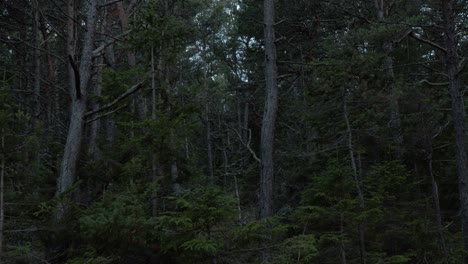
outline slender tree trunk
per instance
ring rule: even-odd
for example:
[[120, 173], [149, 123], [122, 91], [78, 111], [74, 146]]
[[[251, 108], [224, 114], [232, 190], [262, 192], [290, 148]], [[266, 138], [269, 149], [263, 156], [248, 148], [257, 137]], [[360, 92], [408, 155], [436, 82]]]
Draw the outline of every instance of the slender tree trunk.
[[[359, 200], [359, 204], [362, 210], [366, 209], [365, 208], [364, 193], [363, 195], [362, 187], [361, 178], [359, 174], [358, 165], [355, 158], [353, 143], [352, 129], [351, 128], [349, 118], [349, 112], [347, 108], [346, 96], [345, 95], [344, 104], [344, 116], [346, 124], [348, 139], [348, 147], [350, 155], [352, 168], [353, 170], [353, 175], [357, 192]], [[366, 258], [365, 235], [365, 227], [363, 223], [360, 223], [358, 227], [359, 235], [361, 264], [366, 264]]]
[[208, 75], [207, 52], [207, 37], [205, 32], [203, 31], [204, 36], [203, 37], [202, 51], [203, 69], [203, 82], [205, 106], [204, 113], [204, 117], [206, 133], [207, 160], [208, 174], [211, 185], [215, 183], [213, 164], [213, 158], [211, 130], [210, 111], [210, 101], [208, 87]]
[[278, 95], [276, 54], [274, 23], [274, 0], [264, 0], [264, 31], [265, 53], [265, 70], [266, 94], [265, 107], [261, 131], [261, 144], [260, 146], [261, 152], [260, 204], [260, 219], [262, 219], [273, 215], [273, 190], [274, 168], [273, 151], [274, 153], [274, 136], [278, 105]]
[[435, 209], [435, 215], [440, 242], [441, 250], [444, 256], [445, 262], [446, 263], [448, 263], [448, 254], [446, 245], [445, 240], [444, 232], [442, 222], [441, 212], [439, 198], [439, 194], [438, 187], [433, 171], [432, 145], [432, 142], [431, 144], [428, 156], [428, 166], [429, 174], [431, 179], [432, 191], [433, 200]]
[[[346, 252], [345, 247], [343, 240], [342, 238], [341, 241], [340, 250], [341, 264], [347, 264]], [[342, 237], [344, 234], [344, 213], [341, 213], [340, 216], [340, 233]]]
[[[465, 138], [466, 138], [464, 125], [465, 119], [465, 113], [462, 95], [461, 94], [458, 76], [459, 71], [458, 66], [456, 30], [455, 27], [455, 13], [453, 7], [455, 3], [451, 0], [441, 0], [444, 23], [444, 35], [446, 51], [446, 56], [445, 61], [451, 99], [453, 124], [455, 133], [456, 164], [457, 168], [458, 184], [459, 197], [461, 210], [462, 233], [464, 244], [464, 250], [468, 253], [468, 173], [466, 152], [465, 145]], [[464, 263], [468, 263], [468, 255], [465, 254]]]
[[[100, 156], [100, 152], [98, 144], [98, 137], [101, 124], [100, 118], [90, 123], [90, 135], [88, 145], [88, 154], [91, 160], [98, 160]], [[102, 73], [101, 69], [102, 65], [102, 57], [98, 57], [100, 58], [96, 59], [98, 65], [98, 71], [96, 75], [96, 81], [94, 85], [93, 84], [95, 96], [101, 96], [101, 91]], [[96, 99], [91, 99], [91, 110], [96, 111], [100, 106]], [[94, 115], [89, 118], [94, 119]]]
[[[155, 121], [157, 117], [157, 113], [156, 112], [157, 108], [156, 103], [157, 105], [156, 82], [155, 69], [154, 52], [154, 48], [152, 45], [151, 50], [151, 80], [152, 98], [152, 102], [151, 107], [152, 105], [152, 111], [151, 116], [153, 121]], [[152, 161], [152, 171], [151, 180], [155, 183], [157, 184], [158, 180], [158, 172], [157, 159], [157, 155], [155, 151], [153, 151], [151, 155]], [[158, 213], [158, 194], [156, 190], [153, 194], [152, 203], [152, 214], [155, 218], [156, 217]]]
[[237, 203], [238, 215], [238, 221], [240, 225], [242, 222], [242, 215], [241, 204], [239, 190], [238, 182], [237, 177], [236, 175], [233, 176], [234, 184], [234, 189]]
[[[103, 122], [105, 129], [105, 135], [106, 143], [111, 146], [115, 142], [116, 127], [115, 122], [112, 115], [110, 115], [105, 117], [105, 121]], [[111, 44], [107, 46], [106, 45], [104, 58], [106, 62], [112, 69], [116, 69], [115, 61], [114, 44]], [[111, 35], [112, 33], [112, 28], [113, 22], [110, 10], [109, 11], [106, 6], [106, 13], [108, 14], [103, 22], [106, 34]]]
[[[43, 95], [45, 100], [43, 104], [45, 109], [47, 110], [47, 117], [44, 119], [47, 120], [47, 129], [50, 129], [54, 121], [53, 120], [54, 116], [58, 118], [59, 110], [59, 96], [58, 89], [54, 88], [55, 79], [54, 66], [54, 62], [50, 53], [51, 53], [46, 26], [44, 26], [45, 21], [41, 20], [41, 22], [43, 25], [41, 28], [42, 36], [44, 40], [44, 49], [46, 50], [47, 70], [47, 78], [48, 84], [44, 88]], [[48, 139], [50, 141], [50, 134]], [[52, 130], [52, 136], [54, 133]]]
[[4, 236], [3, 238], [4, 232], [4, 214], [5, 216], [4, 210], [5, 212], [4, 203], [4, 195], [5, 187], [4, 189], [5, 167], [5, 160], [6, 158], [4, 152], [5, 154], [5, 137], [4, 135], [5, 131], [2, 127], [1, 145], [0, 164], [0, 219], [0, 263], [3, 263], [3, 246]]
[[[146, 119], [147, 115], [146, 101], [141, 90], [138, 90], [134, 95], [134, 102], [137, 112], [138, 117], [141, 121], [142, 120]], [[127, 30], [128, 28], [128, 16], [124, 9], [122, 1], [120, 1], [116, 3], [122, 29], [123, 32]], [[134, 68], [136, 65], [136, 58], [134, 53], [130, 51], [127, 51], [127, 54], [128, 64], [130, 68]]]
[[[84, 125], [84, 118], [86, 110], [87, 92], [92, 73], [92, 52], [95, 33], [95, 26], [97, 11], [97, 0], [90, 0], [88, 3], [87, 17], [86, 21], [87, 31], [84, 38], [81, 62], [79, 72], [72, 69], [76, 67], [70, 55], [70, 62], [69, 69], [71, 81], [70, 90], [71, 102], [70, 123], [62, 160], [60, 174], [57, 180], [56, 196], [60, 196], [63, 193], [75, 182], [79, 157], [83, 135]], [[61, 222], [65, 215], [67, 209], [66, 203], [62, 201], [57, 204], [57, 209], [55, 217], [56, 222]], [[69, 0], [69, 17], [74, 18], [74, 7], [73, 0]], [[69, 29], [73, 27], [73, 21], [69, 22]], [[69, 33], [69, 46], [73, 31]], [[71, 52], [71, 45], [67, 51]]]
[[[395, 149], [394, 153], [396, 159], [401, 159], [403, 155], [403, 150], [404, 142], [402, 133], [400, 112], [399, 107], [398, 96], [398, 90], [395, 84], [395, 78], [393, 68], [394, 64], [393, 59], [391, 56], [391, 52], [393, 52], [394, 47], [394, 43], [387, 41], [382, 44], [382, 50], [385, 54], [383, 66], [390, 90], [390, 119], [388, 123], [388, 127], [390, 128]], [[385, 4], [385, 0], [374, 0], [377, 15], [377, 19], [382, 22], [385, 18], [385, 10], [386, 8]]]
[[40, 24], [39, 15], [39, 7], [38, 0], [33, 0], [33, 38], [34, 44], [33, 42], [34, 49], [33, 53], [34, 61], [34, 76], [33, 80], [34, 94], [34, 103], [33, 118], [32, 120], [34, 128], [39, 125], [40, 121], [41, 105], [41, 68], [40, 45], [40, 32], [39, 28]]

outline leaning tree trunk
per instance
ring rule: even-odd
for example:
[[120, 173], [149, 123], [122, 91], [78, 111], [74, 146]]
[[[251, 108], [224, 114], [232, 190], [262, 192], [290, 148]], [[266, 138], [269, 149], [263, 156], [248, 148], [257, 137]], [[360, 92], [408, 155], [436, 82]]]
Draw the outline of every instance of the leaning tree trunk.
[[[70, 88], [69, 90], [71, 98], [70, 121], [68, 133], [61, 165], [60, 175], [57, 180], [56, 196], [63, 194], [75, 181], [77, 168], [83, 135], [87, 96], [87, 88], [91, 78], [92, 70], [93, 45], [95, 33], [95, 28], [97, 9], [97, 0], [90, 0], [88, 3], [88, 9], [86, 23], [87, 30], [85, 34], [83, 45], [80, 68], [78, 69], [73, 59], [73, 56], [69, 55]], [[68, 29], [69, 29], [67, 42], [68, 52], [73, 53], [73, 37], [74, 33], [73, 26], [74, 9], [73, 0], [69, 0], [69, 14]], [[55, 218], [56, 222], [61, 222], [65, 215], [67, 207], [65, 202], [62, 201], [58, 203]]]
[[[446, 53], [445, 61], [452, 107], [452, 116], [455, 135], [456, 161], [458, 181], [458, 187], [461, 211], [462, 233], [464, 244], [464, 250], [468, 253], [468, 175], [467, 160], [465, 146], [465, 131], [464, 129], [465, 113], [462, 96], [460, 90], [458, 75], [459, 72], [457, 58], [457, 45], [455, 23], [455, 13], [453, 7], [455, 3], [451, 0], [441, 0], [444, 23], [444, 33]], [[468, 255], [465, 255], [464, 259], [464, 263], [468, 263]]]
[[266, 92], [265, 111], [263, 117], [261, 132], [261, 144], [260, 148], [261, 154], [261, 169], [260, 192], [260, 218], [262, 219], [272, 215], [273, 201], [273, 185], [274, 163], [273, 157], [275, 124], [277, 115], [278, 103], [277, 67], [276, 62], [275, 32], [274, 31], [274, 0], [264, 0], [264, 31], [265, 53], [265, 70]]

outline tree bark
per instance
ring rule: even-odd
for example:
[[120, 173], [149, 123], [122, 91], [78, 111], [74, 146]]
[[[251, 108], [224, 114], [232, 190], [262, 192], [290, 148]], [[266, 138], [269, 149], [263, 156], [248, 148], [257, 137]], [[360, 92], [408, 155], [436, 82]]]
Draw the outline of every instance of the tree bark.
[[[146, 102], [141, 90], [135, 93], [134, 97], [134, 101], [137, 112], [138, 117], [141, 121], [142, 120], [146, 119], [147, 115], [147, 113]], [[128, 27], [128, 16], [124, 9], [122, 1], [120, 1], [116, 3], [118, 12], [119, 19], [121, 24], [122, 32], [126, 31]], [[128, 64], [130, 68], [134, 68], [136, 65], [136, 58], [134, 53], [130, 51], [127, 51], [127, 56]]]
[[[84, 119], [86, 111], [87, 89], [91, 78], [92, 72], [93, 45], [95, 34], [95, 26], [97, 11], [97, 0], [89, 0], [88, 5], [86, 24], [87, 30], [84, 39], [79, 73], [76, 69], [76, 65], [69, 65], [70, 81], [71, 110], [70, 115], [70, 123], [62, 160], [60, 174], [57, 180], [56, 196], [63, 194], [75, 181], [84, 128]], [[57, 209], [55, 217], [56, 222], [62, 222], [67, 210], [65, 202], [62, 201], [57, 204]], [[68, 29], [73, 29], [74, 5], [73, 0], [69, 0], [69, 14]], [[72, 51], [74, 46], [73, 42], [73, 30], [68, 33], [68, 52]], [[70, 64], [74, 63], [71, 58]]]
[[[460, 205], [462, 229], [462, 233], [465, 252], [468, 252], [468, 178], [467, 161], [465, 145], [465, 129], [464, 125], [465, 119], [465, 113], [462, 95], [461, 94], [458, 76], [459, 71], [458, 67], [457, 44], [455, 22], [454, 2], [451, 0], [441, 0], [442, 9], [444, 24], [444, 36], [446, 51], [445, 63], [449, 86], [449, 90], [451, 98], [453, 126], [454, 125], [455, 137], [456, 162], [458, 181], [458, 186]], [[464, 263], [468, 263], [468, 255], [464, 255]]]
[[[363, 210], [365, 209], [365, 205], [364, 196], [362, 189], [362, 185], [357, 163], [355, 157], [353, 142], [352, 130], [350, 124], [348, 107], [347, 109], [346, 95], [345, 95], [343, 108], [347, 131], [348, 137], [348, 147], [350, 155], [353, 172], [354, 182], [355, 180], [355, 185], [358, 195], [360, 208]], [[365, 234], [365, 228], [363, 223], [359, 223], [358, 228], [359, 235], [360, 255], [361, 264], [366, 264], [366, 257]]]
[[265, 107], [262, 124], [261, 133], [261, 143], [260, 147], [261, 157], [260, 197], [260, 218], [262, 219], [273, 215], [273, 191], [274, 169], [274, 158], [273, 160], [275, 127], [278, 107], [278, 95], [276, 53], [274, 23], [274, 0], [264, 0], [264, 31], [265, 53], [265, 66], [266, 96]]
[[[395, 149], [394, 153], [396, 159], [401, 159], [403, 155], [403, 150], [404, 142], [402, 133], [400, 112], [399, 107], [398, 97], [398, 92], [397, 88], [395, 84], [395, 78], [393, 68], [394, 63], [391, 54], [394, 48], [394, 43], [390, 41], [384, 41], [382, 46], [382, 50], [385, 54], [383, 66], [390, 91], [390, 119], [388, 123], [388, 127], [390, 128]], [[378, 21], [384, 21], [386, 12], [385, 0], [375, 0], [375, 5], [377, 17]]]
[[442, 219], [439, 199], [439, 195], [438, 186], [434, 175], [433, 168], [433, 162], [432, 143], [431, 141], [429, 148], [428, 161], [428, 165], [429, 175], [431, 179], [432, 191], [433, 200], [435, 209], [435, 215], [440, 242], [441, 249], [443, 256], [444, 254], [445, 263], [449, 263], [448, 260], [448, 253], [446, 245], [443, 227], [442, 223]]
[[0, 158], [1, 158], [0, 163], [0, 263], [3, 263], [3, 246], [4, 236], [3, 238], [4, 230], [4, 214], [5, 216], [4, 209], [5, 211], [4, 204], [4, 189], [5, 167], [5, 160], [6, 158], [4, 152], [5, 154], [5, 138], [4, 134], [5, 130], [3, 129], [2, 128], [1, 145], [1, 153], [2, 151]]
[[40, 42], [40, 32], [39, 27], [40, 23], [39, 16], [39, 5], [37, 1], [32, 1], [33, 5], [33, 42], [34, 49], [33, 53], [34, 63], [34, 75], [33, 79], [34, 99], [34, 106], [32, 122], [33, 122], [33, 128], [35, 128], [39, 125], [40, 121], [41, 105], [41, 65], [40, 48], [39, 50]]

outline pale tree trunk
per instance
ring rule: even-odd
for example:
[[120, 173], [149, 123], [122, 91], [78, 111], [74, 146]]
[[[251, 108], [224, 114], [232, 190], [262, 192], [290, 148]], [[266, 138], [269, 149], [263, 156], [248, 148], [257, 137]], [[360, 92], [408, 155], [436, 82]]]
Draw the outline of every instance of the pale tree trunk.
[[[458, 181], [458, 186], [460, 205], [462, 229], [462, 233], [464, 245], [464, 250], [468, 253], [468, 173], [466, 152], [465, 145], [465, 130], [464, 126], [465, 118], [465, 113], [462, 95], [460, 89], [458, 76], [459, 72], [458, 66], [457, 45], [455, 22], [454, 2], [451, 0], [441, 0], [444, 23], [444, 34], [446, 53], [445, 61], [451, 99], [452, 115], [455, 137], [456, 161]], [[468, 263], [468, 255], [464, 255], [464, 263]]]
[[260, 147], [261, 157], [260, 197], [260, 219], [262, 219], [273, 215], [273, 190], [274, 168], [274, 159], [273, 161], [275, 125], [278, 107], [278, 95], [276, 53], [275, 41], [274, 22], [274, 0], [264, 0], [264, 31], [265, 53], [265, 70], [266, 94], [265, 107], [262, 124], [261, 133], [261, 143]]
[[[389, 87], [391, 92], [390, 97], [390, 119], [388, 123], [388, 127], [390, 128], [393, 142], [395, 146], [395, 151], [394, 151], [396, 159], [401, 159], [403, 155], [403, 150], [404, 142], [402, 132], [398, 98], [398, 90], [395, 84], [395, 78], [393, 68], [394, 64], [393, 59], [391, 56], [391, 52], [393, 52], [394, 48], [394, 43], [391, 41], [385, 41], [382, 46], [382, 50], [385, 54], [383, 65], [386, 77], [389, 83]], [[378, 21], [382, 21], [385, 19], [386, 11], [388, 7], [385, 6], [385, 0], [374, 0], [376, 11]]]
[[[89, 0], [88, 5], [86, 24], [87, 30], [84, 37], [83, 47], [80, 67], [78, 72], [71, 55], [69, 68], [70, 76], [70, 94], [71, 98], [70, 121], [68, 133], [61, 165], [60, 174], [57, 180], [56, 196], [59, 196], [67, 190], [75, 181], [84, 128], [84, 119], [86, 110], [87, 92], [91, 77], [93, 68], [92, 67], [93, 45], [95, 34], [95, 27], [97, 11], [97, 0]], [[58, 202], [55, 219], [58, 223], [62, 221], [66, 213], [67, 207], [65, 202]], [[74, 41], [73, 37], [74, 30], [68, 33], [68, 53], [75, 47], [71, 46]], [[69, 0], [69, 20], [74, 17], [74, 7], [73, 0]], [[73, 29], [73, 20], [68, 22], [68, 29]]]
[[[353, 177], [355, 182], [355, 186], [358, 194], [360, 208], [363, 210], [365, 209], [365, 205], [364, 196], [362, 189], [362, 185], [357, 163], [355, 157], [353, 142], [353, 137], [352, 130], [350, 124], [348, 107], [347, 109], [346, 95], [345, 95], [343, 108], [344, 112], [344, 117], [345, 119], [348, 138], [348, 148], [350, 155], [351, 160], [351, 164], [353, 171]], [[365, 227], [363, 223], [359, 223], [358, 228], [359, 237], [360, 253], [360, 264], [366, 264], [366, 258], [365, 235]]]

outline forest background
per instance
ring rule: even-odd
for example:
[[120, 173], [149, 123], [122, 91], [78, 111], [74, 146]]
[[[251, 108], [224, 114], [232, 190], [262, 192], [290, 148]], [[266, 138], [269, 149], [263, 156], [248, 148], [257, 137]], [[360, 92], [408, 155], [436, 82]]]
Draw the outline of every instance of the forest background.
[[0, 263], [303, 263], [468, 263], [468, 180], [464, 96], [467, 88], [468, 8], [467, 0], [263, 0], [4, 0], [0, 2]]

